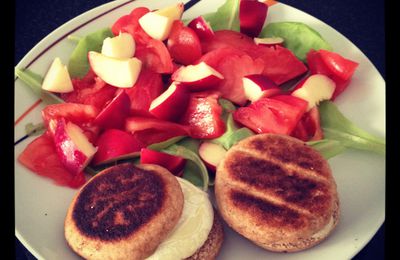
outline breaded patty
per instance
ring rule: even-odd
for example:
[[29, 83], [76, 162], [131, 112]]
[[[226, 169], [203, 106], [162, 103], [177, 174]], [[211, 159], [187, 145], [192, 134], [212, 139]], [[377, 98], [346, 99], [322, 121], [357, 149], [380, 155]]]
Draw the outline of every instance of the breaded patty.
[[125, 163], [108, 168], [95, 176], [83, 186], [70, 204], [65, 221], [65, 237], [70, 247], [78, 254], [87, 259], [143, 259], [150, 255], [162, 240], [167, 236], [177, 223], [181, 215], [184, 201], [182, 191], [178, 182], [174, 176], [164, 168], [156, 165], [143, 165], [137, 166], [129, 163]]
[[217, 168], [215, 184], [216, 201], [221, 215], [230, 227], [259, 246], [272, 251], [283, 252], [299, 251], [313, 246], [329, 235], [339, 221], [339, 202], [336, 188], [336, 184], [327, 161], [315, 150], [296, 138], [283, 135], [271, 134], [259, 134], [245, 139], [230, 149]]

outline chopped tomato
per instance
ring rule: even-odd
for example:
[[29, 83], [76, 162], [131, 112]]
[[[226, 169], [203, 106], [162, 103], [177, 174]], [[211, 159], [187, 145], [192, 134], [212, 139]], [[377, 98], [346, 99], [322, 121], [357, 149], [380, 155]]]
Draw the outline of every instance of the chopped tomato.
[[353, 75], [358, 65], [358, 63], [345, 58], [340, 55], [336, 53], [325, 50], [311, 50], [307, 55], [307, 61], [311, 74], [323, 74], [331, 78], [336, 83], [336, 87], [331, 100], [335, 100], [337, 96], [341, 94], [347, 87], [350, 84], [352, 75]]
[[148, 8], [144, 7], [140, 7], [133, 9], [130, 14], [121, 17], [112, 25], [111, 29], [114, 35], [119, 35], [120, 32], [124, 32], [128, 33], [132, 35], [136, 43], [141, 44], [145, 44], [148, 40], [152, 39], [151, 38], [141, 27], [138, 21], [142, 16], [150, 11]]
[[317, 106], [315, 106], [309, 111], [304, 114], [296, 126], [291, 135], [297, 138], [306, 142], [307, 141], [314, 141], [323, 139], [323, 132], [321, 128], [320, 121], [320, 116], [319, 111]]
[[280, 95], [267, 98], [262, 98], [246, 107], [238, 108], [233, 114], [234, 120], [258, 133], [270, 133], [285, 134], [289, 135], [294, 129], [305, 112], [307, 108], [307, 102], [299, 98], [288, 95]]
[[186, 163], [186, 161], [183, 157], [171, 155], [166, 153], [144, 148], [141, 149], [140, 158], [140, 162], [143, 164], [154, 164], [159, 165], [167, 169], [173, 174], [180, 177], [182, 176], [184, 167]]
[[170, 34], [168, 38], [167, 45], [168, 49], [173, 60], [179, 63], [186, 65], [192, 64], [195, 61], [201, 57], [202, 53], [201, 47], [200, 40], [194, 30], [186, 26], [185, 26], [183, 22], [179, 20], [175, 20], [173, 23]]
[[52, 179], [57, 185], [66, 186], [73, 188], [78, 188], [84, 184], [86, 180], [83, 172], [79, 172], [78, 174], [74, 174], [68, 171], [62, 164], [58, 157], [54, 143], [53, 138], [46, 134], [43, 134], [32, 141], [18, 157], [18, 161], [23, 165], [32, 171], [41, 176]]
[[171, 73], [174, 71], [174, 67], [171, 56], [167, 48], [163, 42], [155, 39], [150, 39], [144, 44], [137, 44], [136, 47], [135, 56], [143, 62], [143, 67], [151, 70], [158, 73]]
[[125, 90], [130, 98], [131, 102], [131, 116], [144, 116], [153, 117], [149, 112], [150, 105], [153, 100], [161, 94], [164, 90], [164, 86], [161, 75], [150, 70], [146, 69], [142, 69], [139, 76], [137, 81], [133, 87]]
[[188, 107], [180, 122], [184, 125], [189, 126], [191, 134], [189, 135], [193, 138], [198, 138], [207, 139], [216, 138], [222, 135], [225, 131], [225, 124], [221, 117], [222, 113], [222, 109], [218, 102], [219, 95], [216, 93], [205, 93], [193, 93], [190, 98]]
[[131, 117], [126, 120], [125, 130], [131, 133], [146, 146], [154, 143], [158, 143], [169, 139], [173, 137], [180, 136], [190, 136], [190, 129], [186, 126], [180, 124], [174, 123], [167, 121], [153, 118], [139, 117]]
[[196, 63], [204, 62], [215, 69], [218, 65], [220, 61], [221, 61], [227, 57], [236, 55], [237, 56], [242, 56], [247, 54], [245, 52], [233, 47], [228, 46], [228, 47], [219, 48], [219, 49], [212, 50], [204, 54]]
[[261, 74], [264, 68], [264, 63], [259, 59], [254, 60], [254, 59], [247, 55], [239, 56], [228, 56], [221, 60], [216, 68], [216, 70], [222, 74], [224, 78], [216, 89], [222, 94], [222, 97], [227, 99], [239, 105], [243, 105], [246, 103], [247, 99], [244, 92], [243, 83], [243, 76], [253, 74]]
[[110, 85], [106, 83], [98, 77], [90, 70], [84, 78], [80, 79], [79, 78], [71, 79], [74, 87], [74, 91], [69, 93], [62, 93], [61, 97], [65, 102], [74, 103], [86, 104], [94, 106], [101, 110], [106, 104], [108, 102], [114, 98], [117, 88]]
[[296, 57], [290, 50], [281, 46], [269, 47], [254, 44], [253, 39], [241, 33], [228, 30], [215, 31], [215, 35], [212, 39], [201, 41], [202, 45], [203, 53], [208, 53], [214, 50], [228, 47], [237, 49], [242, 52], [244, 52], [256, 61], [263, 63], [264, 67], [262, 74], [268, 77], [278, 85], [282, 84], [303, 74], [307, 71], [307, 67], [299, 60]]

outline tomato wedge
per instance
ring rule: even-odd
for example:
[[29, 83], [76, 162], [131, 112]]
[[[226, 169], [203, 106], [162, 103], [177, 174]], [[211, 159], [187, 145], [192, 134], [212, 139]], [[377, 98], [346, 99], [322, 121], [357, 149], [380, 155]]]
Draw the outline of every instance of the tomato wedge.
[[359, 64], [343, 57], [337, 53], [325, 50], [311, 50], [307, 55], [307, 63], [312, 74], [323, 74], [331, 78], [336, 83], [336, 87], [331, 100], [335, 100], [347, 87], [350, 83], [353, 75], [355, 71]]
[[180, 122], [182, 124], [190, 127], [191, 137], [194, 138], [207, 139], [216, 138], [220, 136], [224, 133], [226, 128], [224, 122], [221, 118], [222, 113], [222, 109], [218, 102], [219, 94], [215, 93], [209, 93], [206, 92], [202, 93], [194, 93], [191, 95], [188, 107]]
[[62, 164], [58, 157], [54, 143], [53, 138], [46, 134], [43, 134], [32, 141], [18, 157], [18, 161], [23, 165], [32, 171], [41, 176], [52, 179], [57, 185], [63, 186], [67, 186], [73, 188], [78, 188], [82, 186], [86, 181], [83, 171], [75, 175], [67, 170]]
[[185, 26], [183, 22], [179, 20], [174, 20], [169, 37], [167, 42], [167, 46], [171, 56], [173, 60], [184, 65], [188, 65], [192, 63], [201, 57], [202, 53], [201, 47], [200, 40], [194, 30], [186, 26]]
[[148, 69], [143, 68], [140, 73], [137, 81], [133, 87], [125, 90], [130, 98], [131, 102], [131, 116], [138, 116], [153, 117], [149, 112], [150, 105], [153, 100], [161, 94], [164, 90], [164, 86], [161, 75]]
[[190, 136], [190, 129], [186, 126], [179, 124], [154, 118], [138, 117], [129, 117], [126, 121], [125, 130], [133, 134], [135, 138], [139, 140], [146, 146], [154, 143], [158, 143], [169, 139], [173, 137], [180, 136]]
[[142, 61], [143, 67], [151, 70], [158, 73], [164, 73], [168, 74], [174, 72], [174, 67], [171, 56], [167, 48], [163, 42], [158, 40], [153, 39], [149, 39], [145, 44], [137, 44], [136, 49], [135, 56]]
[[246, 107], [238, 108], [233, 114], [234, 120], [258, 133], [273, 133], [290, 135], [307, 109], [307, 102], [299, 98], [288, 95], [279, 95], [268, 98], [262, 98]]
[[317, 106], [315, 106], [309, 111], [304, 114], [301, 119], [296, 126], [291, 135], [297, 138], [306, 142], [309, 141], [315, 141], [323, 139], [323, 132], [321, 128], [320, 119], [320, 114]]

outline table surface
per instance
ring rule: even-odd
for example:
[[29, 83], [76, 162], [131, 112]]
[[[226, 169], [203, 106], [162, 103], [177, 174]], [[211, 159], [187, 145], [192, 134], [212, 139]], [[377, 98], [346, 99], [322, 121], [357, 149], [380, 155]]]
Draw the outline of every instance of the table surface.
[[[340, 1], [330, 0], [319, 1], [317, 0], [301, 1], [291, 0], [281, 0], [280, 2], [293, 6], [321, 20], [334, 28], [341, 33], [356, 45], [371, 61], [385, 79], [385, 54], [384, 1], [378, 0], [361, 1], [355, 0]], [[89, 1], [75, 0], [66, 1], [58, 0], [50, 0], [30, 1], [16, 0], [15, 49], [15, 65], [43, 38], [60, 26], [71, 19], [84, 12], [109, 1], [103, 0], [93, 0]], [[384, 249], [385, 225], [383, 225], [377, 233], [364, 249], [358, 253], [354, 260], [371, 259], [384, 259]], [[31, 259], [35, 259], [16, 238], [15, 240], [16, 252], [16, 259], [20, 260]]]

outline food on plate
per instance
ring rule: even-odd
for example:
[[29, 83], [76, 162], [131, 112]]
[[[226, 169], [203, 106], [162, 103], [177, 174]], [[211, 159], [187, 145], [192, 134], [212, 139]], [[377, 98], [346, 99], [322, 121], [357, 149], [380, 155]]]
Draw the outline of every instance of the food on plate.
[[222, 225], [210, 202], [207, 194], [186, 180], [174, 176], [167, 170], [160, 166], [149, 164], [136, 165], [129, 163], [125, 163], [108, 168], [95, 176], [81, 188], [71, 203], [66, 216], [64, 230], [68, 245], [78, 254], [87, 259], [181, 259], [208, 256], [200, 259], [214, 259], [218, 253], [223, 241], [223, 230]]
[[63, 65], [60, 58], [56, 57], [53, 61], [44, 78], [42, 85], [42, 89], [47, 91], [59, 93], [66, 93], [71, 92], [74, 90], [72, 82], [68, 71], [67, 66]]
[[339, 220], [339, 201], [335, 182], [328, 162], [315, 150], [296, 138], [283, 135], [271, 134], [261, 134], [246, 138], [231, 148], [217, 168], [215, 183], [215, 192], [217, 205], [222, 217], [231, 228], [256, 244], [268, 250], [279, 252], [293, 252], [303, 250], [314, 246], [323, 240], [334, 230]]

